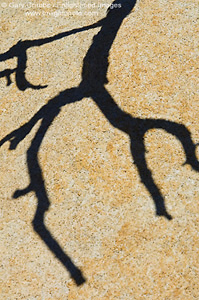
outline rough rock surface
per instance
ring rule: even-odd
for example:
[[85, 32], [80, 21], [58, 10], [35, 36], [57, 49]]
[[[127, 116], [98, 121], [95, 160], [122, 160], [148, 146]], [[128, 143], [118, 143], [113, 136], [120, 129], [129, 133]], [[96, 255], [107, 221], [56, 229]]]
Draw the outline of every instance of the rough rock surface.
[[[78, 287], [63, 265], [47, 247], [32, 226], [38, 200], [33, 191], [13, 199], [14, 191], [28, 187], [30, 177], [27, 161], [27, 152], [41, 124], [40, 119], [14, 150], [9, 150], [9, 140], [2, 144], [0, 150], [0, 196], [1, 214], [0, 231], [1, 235], [0, 298], [7, 300], [41, 300], [60, 299], [77, 300], [182, 299], [198, 299], [199, 291], [199, 238], [199, 173], [188, 164], [183, 165], [186, 159], [182, 144], [177, 138], [164, 130], [154, 128], [147, 131], [144, 137], [147, 164], [159, 189], [163, 195], [168, 212], [173, 216], [172, 221], [156, 216], [152, 197], [142, 182], [131, 154], [128, 134], [113, 127], [91, 97], [84, 97], [81, 101], [68, 104], [62, 107], [46, 132], [38, 152], [38, 158], [51, 205], [45, 215], [45, 224], [62, 249], [82, 272], [87, 281]], [[182, 124], [190, 131], [193, 143], [199, 143], [198, 50], [199, 33], [198, 16], [198, 0], [164, 0], [139, 0], [130, 14], [124, 19], [110, 51], [106, 88], [118, 106], [134, 118], [146, 119], [162, 119]], [[95, 35], [100, 31], [98, 27], [70, 35], [39, 46], [27, 48], [26, 80], [34, 85], [47, 85], [47, 88], [20, 90], [16, 84], [14, 71], [10, 76], [12, 83], [7, 85], [6, 77], [0, 76], [0, 100], [0, 140], [30, 120], [43, 105], [63, 91], [80, 85], [83, 60]], [[13, 2], [6, 0], [0, 4], [1, 32], [0, 54], [4, 53], [19, 41], [41, 39], [74, 29], [93, 24], [106, 16], [106, 9], [112, 2], [84, 1], [84, 5], [75, 0], [75, 7], [68, 1], [27, 1]], [[0, 72], [17, 67], [17, 57], [0, 62]], [[199, 160], [199, 152], [196, 148], [196, 155]]]

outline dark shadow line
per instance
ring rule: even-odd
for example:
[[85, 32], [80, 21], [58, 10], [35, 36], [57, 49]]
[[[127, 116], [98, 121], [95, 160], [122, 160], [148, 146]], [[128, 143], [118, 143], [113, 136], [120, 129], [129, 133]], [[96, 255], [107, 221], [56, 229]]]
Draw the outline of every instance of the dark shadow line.
[[86, 26], [61, 33], [55, 35], [51, 37], [41, 39], [31, 40], [23, 40], [25, 41], [20, 40], [17, 44], [13, 46], [6, 52], [2, 54], [0, 54], [0, 61], [4, 61], [12, 58], [17, 57], [17, 66], [16, 68], [11, 70], [11, 69], [4, 70], [3, 72], [0, 72], [0, 78], [2, 77], [6, 77], [7, 81], [7, 86], [11, 84], [10, 74], [14, 72], [16, 73], [15, 80], [16, 80], [16, 84], [19, 90], [24, 91], [28, 88], [37, 89], [42, 89], [47, 87], [47, 85], [41, 86], [43, 85], [34, 85], [32, 84], [28, 81], [27, 80], [25, 76], [25, 72], [27, 65], [27, 50], [30, 48], [34, 47], [38, 47], [42, 45], [47, 44], [52, 42], [74, 34], [82, 32], [87, 30], [92, 29], [99, 27], [103, 25], [104, 19], [101, 19], [101, 20], [93, 24]]
[[62, 263], [69, 272], [71, 277], [76, 283], [78, 285], [85, 283], [85, 279], [80, 269], [77, 268], [67, 254], [64, 252], [59, 244], [46, 227], [44, 222], [45, 212], [47, 212], [50, 204], [46, 190], [44, 180], [38, 158], [39, 149], [46, 132], [52, 123], [57, 114], [58, 113], [54, 112], [49, 115], [48, 114], [48, 118], [43, 119], [41, 124], [35, 136], [32, 141], [30, 146], [27, 152], [27, 160], [30, 177], [31, 184], [31, 188], [35, 193], [38, 200], [38, 203], [35, 215], [32, 224], [35, 231], [61, 263]]
[[5, 69], [5, 70], [0, 72], [0, 78], [5, 77], [6, 77], [7, 81], [7, 84], [5, 85], [9, 86], [12, 82], [10, 76], [12, 73], [16, 72], [16, 69], [18, 68], [13, 68], [15, 69]]
[[[25, 188], [21, 190], [17, 189], [13, 195], [13, 198], [17, 198], [26, 194], [32, 191], [34, 192], [38, 200], [36, 212], [32, 223], [34, 231], [38, 234], [43, 241], [50, 250], [69, 272], [71, 277], [75, 282], [78, 286], [84, 283], [86, 280], [82, 273], [82, 271], [77, 267], [75, 265], [66, 253], [64, 252], [59, 244], [46, 227], [44, 222], [45, 214], [49, 210], [50, 203], [45, 186], [45, 182], [43, 177], [41, 168], [39, 163], [38, 154], [40, 146], [47, 131], [55, 118], [59, 114], [60, 110], [59, 106], [54, 105], [58, 103], [61, 104], [67, 95], [68, 98], [73, 97], [73, 103], [74, 101], [74, 97], [77, 97], [76, 101], [82, 100], [80, 93], [76, 93], [76, 89], [74, 88], [62, 93], [50, 101], [51, 107], [47, 109], [44, 107], [32, 118], [31, 122], [24, 125], [18, 132], [23, 133], [20, 137], [20, 140], [24, 138], [41, 118], [41, 114], [43, 116], [41, 124], [35, 135], [27, 152], [27, 163], [29, 172], [30, 180], [30, 184]], [[15, 149], [19, 141], [11, 140], [15, 142], [11, 144], [10, 149]]]
[[[124, 0], [112, 2], [115, 4], [120, 4], [123, 6], [119, 9], [109, 9], [106, 18], [104, 18], [101, 30], [93, 37], [93, 42], [87, 52], [83, 61], [82, 74], [82, 80], [79, 86], [64, 91], [52, 99], [45, 105], [25, 124], [18, 129], [13, 131], [0, 141], [0, 146], [7, 141], [10, 141], [10, 150], [15, 149], [20, 142], [25, 138], [39, 120], [41, 120], [41, 124], [35, 135], [27, 152], [27, 162], [30, 179], [30, 183], [28, 187], [22, 190], [17, 190], [14, 194], [14, 198], [24, 195], [30, 191], [34, 191], [38, 200], [38, 204], [34, 219], [32, 223], [35, 230], [48, 247], [62, 263], [67, 269], [77, 284], [82, 284], [85, 280], [81, 272], [72, 262], [49, 232], [44, 223], [44, 216], [49, 207], [50, 203], [45, 187], [44, 180], [38, 158], [38, 152], [45, 134], [55, 118], [59, 113], [62, 106], [79, 101], [85, 97], [91, 97], [107, 119], [111, 125], [125, 133], [129, 136], [131, 144], [131, 152], [142, 182], [150, 194], [154, 202], [157, 215], [163, 216], [169, 220], [172, 218], [165, 207], [164, 198], [154, 180], [146, 162], [146, 151], [144, 141], [144, 136], [147, 131], [151, 129], [162, 129], [176, 137], [181, 143], [185, 152], [186, 159], [186, 163], [190, 164], [194, 170], [199, 171], [199, 163], [197, 160], [195, 152], [196, 148], [191, 138], [191, 134], [187, 128], [183, 125], [178, 123], [162, 119], [145, 119], [135, 118], [121, 109], [119, 107], [104, 86], [108, 81], [106, 75], [107, 75], [109, 51], [123, 20], [132, 10], [136, 1]], [[42, 39], [41, 44], [46, 39]]]

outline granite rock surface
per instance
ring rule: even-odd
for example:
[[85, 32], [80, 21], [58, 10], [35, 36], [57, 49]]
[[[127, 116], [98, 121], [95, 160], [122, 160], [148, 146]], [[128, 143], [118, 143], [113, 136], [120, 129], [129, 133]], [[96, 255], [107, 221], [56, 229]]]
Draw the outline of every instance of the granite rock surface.
[[[45, 214], [44, 223], [61, 248], [81, 271], [86, 280], [84, 284], [78, 286], [60, 261], [34, 230], [32, 224], [39, 200], [33, 190], [13, 198], [15, 190], [22, 190], [30, 184], [30, 166], [27, 162], [28, 151], [42, 123], [40, 118], [15, 149], [9, 149], [11, 143], [7, 140], [0, 146], [0, 196], [1, 216], [0, 229], [1, 235], [0, 298], [4, 300], [51, 300], [90, 300], [169, 299], [190, 300], [199, 298], [199, 235], [199, 173], [188, 164], [183, 165], [186, 160], [186, 154], [182, 144], [176, 136], [162, 129], [152, 128], [145, 133], [146, 161], [155, 182], [162, 194], [168, 211], [173, 216], [172, 220], [156, 216], [154, 202], [151, 195], [142, 182], [130, 150], [129, 135], [113, 126], [91, 97], [84, 96], [81, 101], [72, 102], [62, 106], [45, 133], [37, 154], [50, 205]], [[199, 39], [198, 0], [173, 0], [169, 1], [139, 0], [129, 15], [123, 20], [109, 53], [106, 89], [121, 110], [138, 119], [162, 119], [184, 125], [189, 131], [194, 144], [199, 143], [199, 94], [198, 45]], [[16, 57], [0, 61], [0, 114], [0, 140], [25, 124], [45, 105], [62, 92], [78, 86], [81, 82], [83, 59], [100, 28], [96, 27], [69, 35], [38, 46], [26, 48], [27, 59], [25, 72], [26, 80], [36, 86], [46, 86], [45, 88], [20, 90], [16, 83], [15, 70], [10, 75], [11, 84], [7, 85], [7, 77], [2, 75], [2, 71], [15, 69], [18, 63]], [[75, 0], [75, 6], [69, 1], [27, 1], [13, 2], [6, 0], [0, 3], [1, 33], [0, 54], [5, 53], [20, 40], [39, 40], [93, 24], [105, 17], [110, 1], [84, 1], [84, 5]], [[194, 153], [199, 161], [199, 147]]]

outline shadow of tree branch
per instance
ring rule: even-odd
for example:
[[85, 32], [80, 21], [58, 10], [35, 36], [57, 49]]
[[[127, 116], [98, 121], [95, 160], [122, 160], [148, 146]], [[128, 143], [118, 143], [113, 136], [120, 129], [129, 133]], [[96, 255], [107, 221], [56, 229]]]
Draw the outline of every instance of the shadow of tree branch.
[[[114, 1], [113, 4], [121, 4], [120, 8], [109, 9], [105, 18], [94, 24], [56, 35], [53, 37], [30, 41], [20, 41], [7, 52], [0, 55], [0, 61], [16, 56], [18, 57], [18, 64], [17, 68], [11, 71], [6, 70], [0, 73], [0, 77], [7, 76], [8, 84], [10, 84], [9, 76], [12, 72], [16, 71], [16, 82], [19, 89], [24, 90], [29, 87], [34, 88], [44, 88], [41, 86], [33, 86], [26, 81], [25, 76], [26, 62], [27, 58], [26, 54], [26, 50], [31, 47], [39, 46], [81, 31], [101, 26], [100, 31], [94, 36], [93, 41], [84, 58], [82, 70], [82, 80], [79, 86], [64, 90], [46, 104], [24, 125], [10, 133], [0, 141], [0, 146], [9, 140], [10, 144], [9, 150], [14, 150], [17, 146], [28, 134], [39, 120], [41, 120], [41, 124], [32, 140], [31, 144], [27, 151], [27, 163], [30, 180], [30, 184], [25, 189], [15, 191], [13, 197], [17, 198], [30, 192], [34, 191], [38, 201], [36, 212], [32, 224], [35, 231], [49, 248], [66, 268], [77, 285], [84, 283], [85, 279], [82, 273], [74, 264], [45, 226], [44, 220], [46, 211], [49, 209], [50, 201], [46, 191], [45, 184], [38, 158], [38, 153], [44, 136], [63, 106], [79, 101], [86, 97], [91, 97], [112, 126], [128, 134], [130, 141], [130, 147], [133, 159], [139, 173], [142, 182], [151, 195], [158, 216], [163, 216], [170, 221], [173, 217], [168, 213], [164, 202], [164, 198], [154, 180], [150, 169], [148, 168], [146, 160], [146, 150], [144, 140], [145, 133], [152, 128], [164, 130], [178, 139], [182, 143], [186, 158], [186, 163], [190, 165], [195, 171], [199, 172], [199, 163], [196, 157], [196, 146], [193, 142], [189, 131], [184, 125], [164, 119], [144, 119], [132, 117], [131, 115], [120, 109], [108, 91], [106, 90], [105, 85], [108, 81], [106, 76], [107, 74], [109, 52], [118, 31], [124, 19], [132, 10], [136, 3], [135, 0], [123, 0], [119, 1]], [[17, 78], [20, 73], [22, 78], [21, 84]]]

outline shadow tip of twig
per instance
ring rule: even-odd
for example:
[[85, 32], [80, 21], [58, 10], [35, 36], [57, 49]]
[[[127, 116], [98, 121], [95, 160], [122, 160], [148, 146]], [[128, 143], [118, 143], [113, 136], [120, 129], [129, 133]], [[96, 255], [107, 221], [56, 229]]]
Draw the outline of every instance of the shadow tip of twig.
[[156, 216], [160, 217], [164, 217], [169, 221], [171, 221], [173, 218], [171, 215], [166, 212], [162, 212], [160, 213], [156, 213]]

